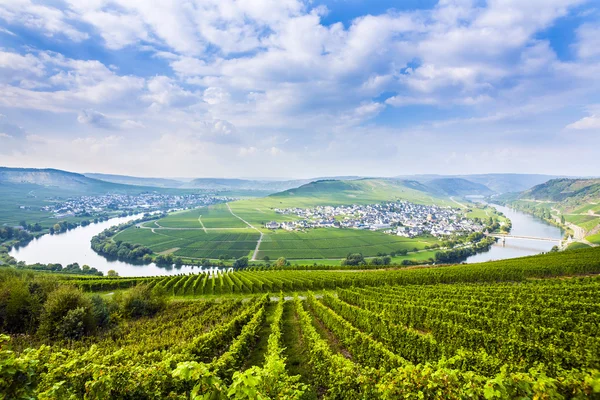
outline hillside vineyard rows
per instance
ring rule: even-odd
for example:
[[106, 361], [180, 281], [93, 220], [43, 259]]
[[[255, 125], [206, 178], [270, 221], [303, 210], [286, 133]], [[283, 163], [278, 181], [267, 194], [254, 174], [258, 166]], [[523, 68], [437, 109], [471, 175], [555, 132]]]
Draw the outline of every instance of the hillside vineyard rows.
[[[26, 373], [37, 398], [139, 399], [300, 398], [355, 399], [438, 398], [548, 398], [599, 398], [600, 389], [600, 277], [589, 274], [600, 272], [600, 251], [586, 249], [491, 263], [405, 270], [336, 272], [326, 271], [235, 272], [215, 275], [203, 274], [148, 278], [63, 279], [65, 283], [96, 291], [144, 283], [161, 288], [176, 296], [157, 316], [125, 321], [118, 332], [88, 340], [55, 343], [13, 353], [5, 335], [1, 359]], [[247, 293], [238, 297], [210, 296], [193, 299], [197, 294]], [[288, 296], [283, 292], [301, 292]]]

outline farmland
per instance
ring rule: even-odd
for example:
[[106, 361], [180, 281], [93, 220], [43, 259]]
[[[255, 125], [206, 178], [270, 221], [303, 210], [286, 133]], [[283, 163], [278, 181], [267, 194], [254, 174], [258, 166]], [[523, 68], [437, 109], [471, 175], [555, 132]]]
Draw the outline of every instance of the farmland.
[[[366, 257], [373, 257], [392, 253], [421, 251], [440, 244], [437, 239], [424, 235], [414, 238], [402, 237], [369, 230], [325, 228], [289, 231], [281, 229], [271, 230], [264, 226], [270, 221], [286, 222], [299, 220], [298, 215], [277, 213], [275, 209], [294, 207], [312, 207], [320, 205], [368, 204], [384, 201], [406, 200], [421, 204], [434, 204], [457, 207], [457, 204], [448, 199], [433, 196], [419, 187], [410, 187], [419, 184], [372, 179], [354, 181], [319, 181], [262, 198], [248, 199], [173, 213], [162, 219], [143, 223], [138, 227], [133, 227], [116, 235], [114, 240], [146, 246], [155, 253], [167, 252], [190, 260], [206, 258], [210, 259], [247, 257], [261, 260], [267, 257], [272, 260], [282, 257], [292, 260], [304, 260], [311, 264], [315, 262], [338, 265], [340, 259], [351, 253], [360, 252]], [[426, 260], [435, 256], [431, 252], [405, 255], [397, 260]], [[486, 211], [475, 208], [470, 212], [477, 216], [487, 216]], [[262, 233], [262, 241], [258, 243]]]
[[322, 228], [301, 232], [277, 231], [266, 236], [261, 245], [258, 259], [267, 256], [273, 259], [278, 257], [323, 259], [332, 258], [340, 258], [359, 249], [366, 256], [375, 256], [382, 253], [388, 253], [404, 250], [410, 251], [421, 250], [425, 247], [438, 242], [433, 238], [412, 239], [368, 231], [344, 229], [330, 229]]
[[[90, 398], [190, 398], [190, 393], [213, 398], [270, 398], [307, 399], [406, 398], [418, 393], [424, 399], [469, 398], [481, 399], [528, 398], [594, 398], [600, 395], [600, 329], [597, 322], [600, 309], [600, 264], [599, 249], [586, 249], [480, 264], [398, 270], [333, 272], [327, 271], [253, 271], [146, 278], [63, 278], [62, 285], [97, 291], [148, 287], [171, 294], [174, 298], [152, 317], [122, 319], [111, 333], [43, 346], [33, 336], [4, 337], [0, 360], [13, 366], [10, 373], [21, 377], [3, 391], [11, 397]], [[20, 344], [11, 351], [11, 339]]]
[[145, 229], [137, 229], [133, 228], [122, 232], [115, 236], [115, 240], [120, 240], [132, 243], [142, 243], [157, 253], [165, 252], [171, 249], [177, 249], [174, 254], [194, 258], [217, 258], [221, 255], [227, 255], [237, 258], [247, 256], [255, 247], [260, 234], [254, 230], [242, 228], [227, 230], [213, 230], [206, 232], [201, 229], [197, 230]]

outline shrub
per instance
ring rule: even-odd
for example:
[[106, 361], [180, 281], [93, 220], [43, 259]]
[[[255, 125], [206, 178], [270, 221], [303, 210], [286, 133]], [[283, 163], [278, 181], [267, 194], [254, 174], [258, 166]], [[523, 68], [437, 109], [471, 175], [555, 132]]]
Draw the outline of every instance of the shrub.
[[[60, 287], [49, 295], [42, 312], [39, 330], [40, 335], [51, 338], [64, 338], [69, 339], [90, 334], [95, 330], [94, 316], [92, 312], [92, 301], [79, 290], [71, 286], [60, 286]], [[71, 334], [67, 330], [72, 328], [77, 330]], [[81, 336], [79, 330], [79, 323], [81, 323]], [[79, 311], [69, 312], [77, 309], [82, 309]]]
[[58, 337], [66, 339], [81, 339], [86, 333], [86, 326], [89, 310], [87, 310], [83, 307], [79, 307], [74, 309], [69, 310], [56, 328], [58, 335]]
[[125, 316], [132, 318], [137, 318], [145, 316], [152, 316], [165, 307], [166, 303], [165, 293], [158, 288], [152, 289], [147, 285], [142, 284], [134, 287], [125, 294], [122, 299], [122, 311]]
[[29, 331], [35, 326], [37, 310], [35, 299], [32, 296], [25, 281], [18, 278], [10, 278], [0, 283], [0, 329], [5, 332], [12, 333], [24, 333]]
[[110, 322], [110, 312], [109, 307], [102, 297], [96, 294], [91, 297], [92, 311], [94, 318], [95, 323], [97, 327], [103, 328], [108, 326]]

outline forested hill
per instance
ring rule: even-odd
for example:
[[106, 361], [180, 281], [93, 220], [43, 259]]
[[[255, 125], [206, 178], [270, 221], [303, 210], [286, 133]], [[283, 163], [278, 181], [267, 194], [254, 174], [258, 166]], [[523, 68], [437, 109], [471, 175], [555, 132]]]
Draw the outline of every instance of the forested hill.
[[588, 202], [600, 199], [600, 179], [554, 179], [536, 186], [523, 192], [519, 198], [535, 200], [558, 202], [570, 200], [575, 201]]
[[555, 179], [534, 187], [520, 194], [519, 200], [524, 200], [542, 202], [549, 202], [556, 203], [554, 207], [567, 212], [586, 212], [590, 210], [600, 210], [600, 179]]

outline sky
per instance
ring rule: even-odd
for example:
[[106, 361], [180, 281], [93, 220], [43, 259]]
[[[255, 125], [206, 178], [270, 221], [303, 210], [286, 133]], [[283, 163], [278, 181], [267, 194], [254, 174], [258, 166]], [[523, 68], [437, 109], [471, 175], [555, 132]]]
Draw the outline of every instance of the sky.
[[0, 0], [0, 165], [16, 167], [48, 167], [75, 171], [161, 177], [277, 177], [300, 178], [343, 175], [388, 176], [428, 173], [457, 174], [500, 172], [570, 175], [600, 175], [600, 0], [406, 0], [402, 1], [314, 0]]

